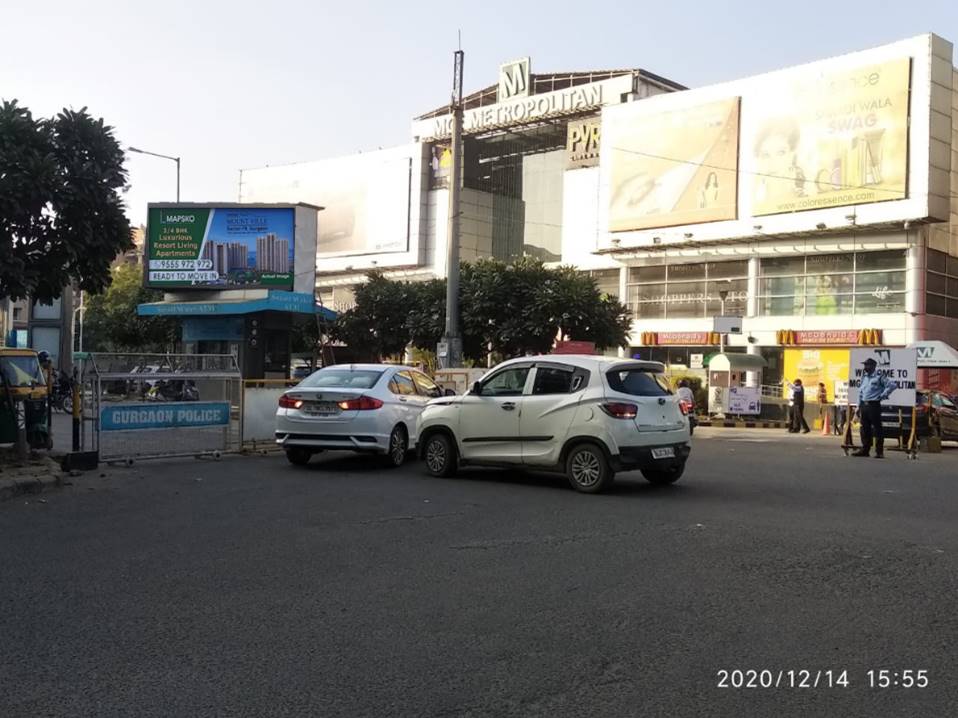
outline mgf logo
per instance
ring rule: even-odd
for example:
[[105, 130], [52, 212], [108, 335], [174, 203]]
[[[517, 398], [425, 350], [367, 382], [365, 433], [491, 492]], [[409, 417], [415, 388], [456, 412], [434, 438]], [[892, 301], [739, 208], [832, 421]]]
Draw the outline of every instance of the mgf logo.
[[891, 363], [891, 350], [885, 349], [874, 350], [877, 358], [878, 366], [889, 366]]
[[511, 98], [528, 96], [530, 92], [530, 58], [526, 57], [500, 65], [500, 69], [497, 101], [501, 102]]
[[934, 358], [935, 350], [935, 346], [918, 346], [917, 349], [917, 359], [930, 360]]

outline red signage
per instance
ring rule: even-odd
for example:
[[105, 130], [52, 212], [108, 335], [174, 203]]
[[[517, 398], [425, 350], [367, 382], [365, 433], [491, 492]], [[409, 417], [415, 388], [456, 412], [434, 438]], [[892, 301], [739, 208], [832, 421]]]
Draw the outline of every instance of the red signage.
[[554, 354], [585, 354], [590, 355], [596, 353], [596, 348], [594, 342], [575, 340], [566, 340], [557, 342], [552, 352]]
[[847, 329], [845, 330], [782, 330], [778, 332], [779, 344], [796, 346], [859, 345], [880, 345], [882, 342], [881, 329], [867, 329], [861, 330]]
[[658, 345], [683, 345], [687, 346], [706, 345], [717, 343], [717, 335], [711, 332], [659, 332], [655, 334], [654, 343]]

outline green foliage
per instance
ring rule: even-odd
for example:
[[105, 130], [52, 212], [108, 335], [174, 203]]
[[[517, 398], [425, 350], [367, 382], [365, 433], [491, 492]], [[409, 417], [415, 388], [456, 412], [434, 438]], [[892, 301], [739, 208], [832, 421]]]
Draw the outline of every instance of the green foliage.
[[84, 349], [91, 351], [165, 351], [176, 341], [177, 323], [173, 317], [137, 317], [136, 309], [138, 304], [162, 300], [162, 292], [145, 288], [142, 284], [143, 270], [139, 266], [123, 265], [112, 271], [112, 283], [105, 292], [87, 298], [84, 313]]
[[64, 110], [53, 119], [35, 119], [29, 111], [11, 100], [0, 103], [0, 295], [20, 299], [30, 295], [43, 302], [59, 297], [64, 287], [73, 284], [88, 292], [98, 293], [110, 283], [110, 265], [115, 256], [131, 246], [131, 232], [120, 193], [126, 182], [122, 150], [113, 133], [113, 129], [85, 111]]
[[[592, 278], [569, 267], [549, 269], [538, 259], [523, 257], [510, 264], [488, 258], [461, 266], [460, 285], [461, 325], [465, 358], [482, 365], [490, 348], [494, 356], [506, 358], [519, 355], [548, 353], [560, 331], [565, 338], [592, 341], [601, 349], [626, 345], [630, 321], [627, 309], [614, 298], [602, 296]], [[432, 350], [443, 334], [445, 317], [445, 280], [412, 283], [386, 280], [380, 272], [368, 274], [369, 282], [356, 290], [356, 307], [340, 316], [333, 329], [333, 337], [353, 347], [368, 349], [370, 359], [399, 354], [407, 344]]]

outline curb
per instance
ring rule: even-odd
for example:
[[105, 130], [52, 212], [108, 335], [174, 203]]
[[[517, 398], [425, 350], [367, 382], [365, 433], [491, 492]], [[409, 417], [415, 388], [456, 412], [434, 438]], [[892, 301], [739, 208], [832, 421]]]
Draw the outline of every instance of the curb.
[[22, 495], [38, 494], [55, 487], [62, 485], [63, 475], [54, 462], [33, 463], [23, 467], [14, 467], [4, 468], [0, 473], [0, 502], [10, 500]]
[[786, 429], [786, 423], [782, 421], [725, 421], [699, 420], [695, 427], [732, 428], [748, 428], [771, 429]]

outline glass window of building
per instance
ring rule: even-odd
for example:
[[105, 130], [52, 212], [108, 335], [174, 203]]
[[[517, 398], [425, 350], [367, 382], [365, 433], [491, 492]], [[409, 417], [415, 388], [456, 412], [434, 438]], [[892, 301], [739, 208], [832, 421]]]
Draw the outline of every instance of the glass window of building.
[[926, 258], [927, 273], [926, 278], [926, 313], [935, 315], [958, 318], [958, 258], [939, 251], [928, 248]]
[[881, 251], [761, 259], [760, 266], [758, 313], [764, 316], [785, 316], [884, 313], [903, 311], [905, 291], [905, 250]]
[[633, 267], [629, 269], [628, 288], [628, 304], [635, 318], [639, 319], [662, 318], [707, 318], [720, 314], [722, 306], [720, 292], [726, 291], [725, 313], [729, 315], [742, 315], [746, 312], [748, 260], [734, 261]]

